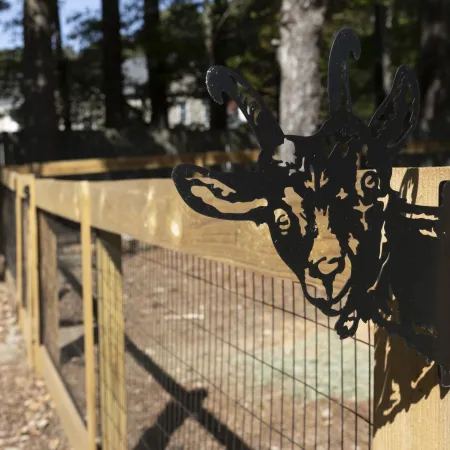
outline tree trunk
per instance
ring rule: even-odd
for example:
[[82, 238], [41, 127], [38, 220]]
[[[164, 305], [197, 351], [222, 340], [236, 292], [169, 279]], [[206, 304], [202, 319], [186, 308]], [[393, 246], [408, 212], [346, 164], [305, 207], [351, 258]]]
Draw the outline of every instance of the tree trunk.
[[122, 61], [122, 46], [120, 30], [120, 23], [119, 0], [102, 0], [102, 16], [103, 38], [103, 88], [105, 100], [106, 120], [106, 127], [113, 128], [121, 128], [125, 122], [125, 102], [123, 94]]
[[282, 0], [280, 19], [280, 44], [278, 50], [278, 58], [281, 72], [280, 99], [280, 124], [285, 134], [308, 135], [313, 134], [317, 127], [320, 109], [321, 85], [319, 70], [320, 59], [319, 46], [320, 33], [324, 22], [326, 10], [324, 0]]
[[163, 45], [160, 27], [160, 23], [159, 0], [144, 0], [144, 28], [145, 46], [147, 65], [149, 76], [149, 95], [151, 102], [151, 124], [156, 127], [161, 128], [168, 128], [168, 112], [167, 89], [167, 77], [165, 63], [165, 55], [163, 51]]
[[388, 7], [380, 1], [376, 2], [374, 6], [374, 91], [376, 108], [380, 105], [385, 98], [391, 87], [392, 79], [392, 66], [390, 48], [391, 50], [390, 41], [392, 34], [392, 30], [393, 12], [395, 1], [392, 0]]
[[[223, 31], [217, 28], [217, 17], [222, 15], [226, 7], [221, 0], [204, 0], [203, 24], [204, 28], [205, 49], [209, 67], [216, 65], [225, 65], [224, 48], [225, 44], [221, 38]], [[211, 130], [227, 130], [227, 108], [223, 105], [219, 105], [210, 98], [210, 114], [209, 121]]]
[[421, 33], [421, 48], [419, 66], [419, 81], [422, 99], [422, 113], [420, 123], [420, 130], [424, 138], [432, 140], [445, 140], [450, 139], [450, 133], [448, 125], [450, 118], [450, 14], [450, 2], [446, 0], [429, 0], [422, 6], [420, 14], [422, 28]]
[[378, 2], [374, 6], [374, 50], [374, 80], [375, 102], [377, 107], [382, 103], [386, 96], [386, 93], [384, 83], [384, 56], [386, 52], [385, 41], [385, 30], [386, 26], [387, 10], [386, 6]]
[[24, 0], [23, 29], [24, 33], [23, 70], [23, 89], [24, 103], [23, 107], [24, 129], [24, 145], [28, 160], [37, 161], [52, 160], [57, 159], [58, 147], [58, 131], [54, 92], [54, 64], [51, 41], [52, 29], [51, 0]]
[[64, 54], [62, 40], [59, 12], [59, 7], [58, 0], [54, 0], [53, 11], [54, 32], [55, 46], [55, 54], [57, 63], [58, 81], [58, 87], [62, 110], [62, 117], [65, 131], [70, 131], [72, 126], [71, 119], [70, 87], [68, 77], [68, 60]]

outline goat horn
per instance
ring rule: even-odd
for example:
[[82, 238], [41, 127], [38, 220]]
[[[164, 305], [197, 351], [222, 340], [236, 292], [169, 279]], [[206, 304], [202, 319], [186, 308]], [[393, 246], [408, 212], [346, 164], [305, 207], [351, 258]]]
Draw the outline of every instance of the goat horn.
[[[361, 53], [360, 41], [350, 28], [344, 28], [337, 33], [330, 52], [328, 71], [328, 94], [330, 114], [332, 114], [343, 107], [350, 112], [352, 107], [351, 102], [348, 67], [349, 54], [352, 53], [354, 58], [358, 60]], [[342, 85], [344, 85], [345, 91], [344, 103], [342, 103]]]
[[[401, 150], [409, 136], [413, 131], [417, 124], [420, 110], [420, 91], [418, 81], [413, 70], [406, 65], [403, 65], [398, 68], [392, 84], [391, 90], [386, 98], [379, 107], [369, 123], [369, 127], [374, 127], [377, 122], [381, 122], [383, 126], [382, 138], [384, 143], [389, 146], [387, 147], [392, 158]], [[412, 102], [409, 106], [407, 102], [407, 97], [408, 90], [412, 98]], [[391, 117], [385, 117], [389, 111]], [[391, 142], [397, 139], [394, 143]]]

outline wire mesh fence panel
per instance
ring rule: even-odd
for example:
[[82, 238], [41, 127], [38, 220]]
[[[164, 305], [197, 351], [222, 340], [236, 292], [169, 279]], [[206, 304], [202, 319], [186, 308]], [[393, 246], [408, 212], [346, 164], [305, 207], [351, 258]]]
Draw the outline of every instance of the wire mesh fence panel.
[[[1, 187], [2, 203], [2, 236], [6, 262], [6, 265], [11, 275], [13, 283], [15, 282], [16, 278], [16, 224], [15, 199], [15, 192], [10, 190], [4, 186]], [[11, 287], [15, 289], [15, 286]]]
[[[71, 222], [42, 211], [38, 209], [39, 259], [41, 330], [41, 341], [46, 348], [81, 417], [87, 426], [86, 377], [84, 331], [85, 333], [82, 293], [83, 286], [82, 278], [81, 241], [79, 224]], [[98, 384], [99, 375], [98, 360], [98, 340], [97, 325], [96, 298], [94, 298], [94, 358], [96, 394], [95, 392], [97, 437], [100, 437], [101, 424], [99, 418], [100, 404]], [[94, 262], [91, 274], [96, 275]], [[94, 244], [90, 250], [94, 252]]]
[[206, 449], [225, 448], [246, 449], [343, 448], [370, 449], [372, 413], [371, 408], [373, 344], [372, 329], [367, 325], [361, 326], [355, 339], [339, 340], [332, 329], [334, 324], [306, 301], [298, 283], [268, 277], [194, 256], [139, 243], [123, 254], [127, 401], [128, 409], [128, 449]]
[[[86, 379], [84, 333], [85, 332], [82, 293], [82, 269], [80, 225], [44, 212], [40, 210], [39, 215], [40, 254], [41, 300], [41, 330], [42, 341], [48, 351], [82, 418], [86, 422]], [[98, 382], [98, 349], [95, 341], [94, 354], [96, 377]], [[47, 282], [44, 277], [55, 272], [55, 286]], [[54, 268], [52, 259], [49, 254], [42, 253], [55, 251]], [[97, 338], [96, 322], [94, 324], [94, 338]], [[97, 395], [96, 402], [99, 410], [99, 396]], [[53, 250], [53, 238], [57, 246]], [[94, 310], [94, 317], [98, 316]]]

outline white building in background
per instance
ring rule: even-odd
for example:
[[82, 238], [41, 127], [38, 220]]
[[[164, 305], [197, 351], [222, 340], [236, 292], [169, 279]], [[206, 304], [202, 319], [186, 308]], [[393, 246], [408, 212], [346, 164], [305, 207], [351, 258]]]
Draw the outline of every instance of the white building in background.
[[[204, 127], [208, 127], [207, 101], [183, 95], [184, 92], [189, 92], [190, 88], [195, 81], [193, 77], [186, 76], [182, 81], [172, 83], [169, 87], [169, 94], [175, 97], [175, 104], [169, 107], [168, 118], [170, 127], [174, 127], [178, 125]], [[145, 121], [149, 122], [151, 118], [151, 104], [143, 105], [142, 97], [142, 93], [147, 91], [148, 74], [146, 60], [143, 56], [126, 59], [122, 67], [124, 78], [124, 94], [129, 105], [144, 112]]]
[[[194, 76], [186, 76], [180, 81], [172, 82], [169, 87], [169, 94], [173, 100], [168, 113], [169, 126], [172, 128], [179, 125], [195, 128], [204, 129], [209, 129], [209, 113], [210, 103], [209, 99], [202, 99], [185, 95], [193, 90], [195, 82]], [[124, 79], [124, 93], [127, 103], [133, 108], [142, 112], [146, 122], [150, 122], [151, 116], [151, 104], [143, 104], [144, 94], [147, 90], [148, 74], [145, 57], [134, 57], [124, 61], [122, 68]], [[13, 133], [19, 131], [20, 125], [14, 118], [13, 112], [17, 110], [21, 102], [20, 95], [18, 91], [16, 97], [0, 97], [0, 132]], [[73, 130], [99, 129], [103, 126], [103, 110], [94, 111], [88, 105], [84, 105], [86, 112], [84, 118], [75, 119], [72, 124]], [[247, 121], [243, 115], [232, 101], [227, 106], [228, 114], [228, 123], [230, 129], [236, 128]], [[63, 129], [62, 122], [59, 127]]]
[[[203, 129], [209, 129], [209, 112], [210, 104], [209, 99], [202, 99], [189, 96], [184, 93], [192, 92], [195, 86], [195, 77], [186, 75], [182, 80], [176, 82], [172, 82], [169, 87], [169, 95], [174, 99], [173, 104], [169, 108], [168, 116], [169, 126], [174, 127], [178, 125]], [[128, 103], [133, 107], [142, 110], [143, 106], [142, 101], [139, 94], [148, 82], [148, 73], [145, 57], [135, 57], [124, 61], [122, 68], [124, 76], [124, 93]], [[228, 107], [229, 125], [230, 129], [238, 127], [241, 124], [246, 122], [245, 118], [238, 108]], [[144, 118], [149, 122], [151, 107], [145, 108], [149, 116]]]
[[20, 125], [8, 115], [5, 115], [0, 117], [0, 133], [14, 133], [20, 130]]

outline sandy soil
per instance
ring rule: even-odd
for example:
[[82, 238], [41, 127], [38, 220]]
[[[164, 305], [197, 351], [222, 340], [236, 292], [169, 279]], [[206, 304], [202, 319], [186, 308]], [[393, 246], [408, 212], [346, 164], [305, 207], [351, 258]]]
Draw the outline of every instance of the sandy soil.
[[11, 450], [25, 449], [30, 450], [70, 450], [67, 440], [62, 430], [52, 402], [43, 382], [35, 376], [29, 368], [27, 363], [23, 338], [17, 324], [13, 297], [4, 283], [0, 283], [0, 396], [1, 400], [0, 413], [0, 449]]

